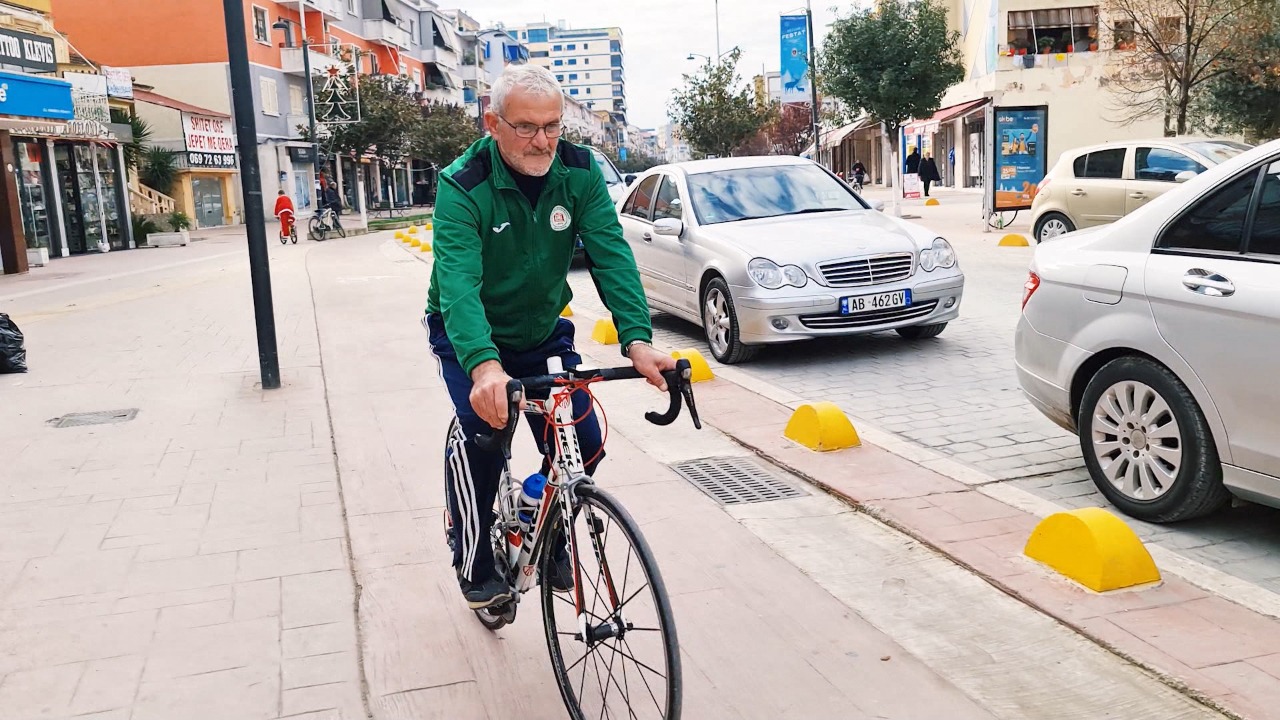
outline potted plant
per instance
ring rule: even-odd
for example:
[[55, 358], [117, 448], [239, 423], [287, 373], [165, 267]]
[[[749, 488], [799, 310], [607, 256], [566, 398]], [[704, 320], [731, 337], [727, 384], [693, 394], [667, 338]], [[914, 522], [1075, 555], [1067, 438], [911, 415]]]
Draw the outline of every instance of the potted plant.
[[1043, 37], [1038, 40], [1039, 54], [1047, 54], [1051, 52], [1054, 42], [1053, 38], [1047, 37]]
[[[158, 216], [154, 221], [157, 231], [148, 233], [145, 240], [150, 247], [163, 247], [186, 246], [190, 241], [188, 230], [191, 226], [191, 220], [186, 214], [180, 211], [175, 211], [166, 216]], [[159, 230], [162, 224], [167, 230]]]

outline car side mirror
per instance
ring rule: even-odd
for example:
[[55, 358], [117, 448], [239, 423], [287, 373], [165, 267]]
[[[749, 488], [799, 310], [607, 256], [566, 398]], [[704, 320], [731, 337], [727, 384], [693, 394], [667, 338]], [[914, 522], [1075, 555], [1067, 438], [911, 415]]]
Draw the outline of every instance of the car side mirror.
[[629, 187], [636, 180], [637, 176], [634, 174], [628, 174], [624, 176], [624, 181]]
[[883, 212], [885, 205], [884, 201], [876, 200], [871, 202], [872, 208], [876, 211]]
[[1184, 183], [1196, 177], [1197, 173], [1191, 170], [1186, 170], [1178, 173], [1175, 177], [1175, 182], [1180, 183]]
[[658, 235], [674, 237], [678, 237], [682, 235], [684, 226], [681, 220], [673, 218], [663, 218], [655, 221], [653, 232]]

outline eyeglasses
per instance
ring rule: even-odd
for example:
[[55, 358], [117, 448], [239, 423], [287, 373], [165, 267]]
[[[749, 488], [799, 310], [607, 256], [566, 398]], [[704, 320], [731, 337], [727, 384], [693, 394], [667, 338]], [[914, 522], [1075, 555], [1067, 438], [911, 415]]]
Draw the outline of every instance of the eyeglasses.
[[503, 117], [499, 115], [499, 118], [514, 129], [518, 137], [526, 139], [531, 139], [537, 136], [539, 130], [543, 131], [548, 139], [553, 139], [559, 137], [563, 131], [562, 123], [558, 121], [542, 126], [529, 123], [520, 123], [514, 124], [508, 121]]

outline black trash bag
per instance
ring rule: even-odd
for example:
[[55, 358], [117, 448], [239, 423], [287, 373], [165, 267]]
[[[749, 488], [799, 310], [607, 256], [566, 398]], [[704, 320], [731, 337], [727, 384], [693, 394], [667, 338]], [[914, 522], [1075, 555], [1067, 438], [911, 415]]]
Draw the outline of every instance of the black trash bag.
[[27, 373], [26, 356], [23, 334], [16, 324], [5, 313], [0, 313], [0, 374], [7, 373]]

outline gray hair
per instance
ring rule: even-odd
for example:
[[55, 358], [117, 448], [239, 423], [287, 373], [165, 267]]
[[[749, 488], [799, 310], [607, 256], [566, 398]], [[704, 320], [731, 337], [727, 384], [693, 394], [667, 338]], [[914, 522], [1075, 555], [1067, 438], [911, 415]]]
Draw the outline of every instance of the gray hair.
[[490, 111], [500, 115], [504, 111], [507, 95], [514, 89], [518, 87], [531, 94], [547, 97], [559, 97], [563, 100], [562, 88], [560, 84], [549, 70], [541, 66], [532, 64], [509, 64], [496, 80], [490, 91]]

